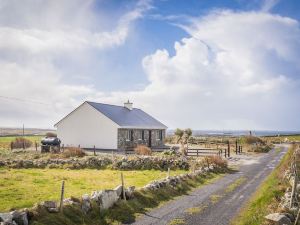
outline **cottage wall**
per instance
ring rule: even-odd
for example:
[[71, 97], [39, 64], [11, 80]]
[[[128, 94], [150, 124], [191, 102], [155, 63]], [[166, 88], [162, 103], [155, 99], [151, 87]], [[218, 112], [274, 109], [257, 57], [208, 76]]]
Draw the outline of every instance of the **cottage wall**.
[[[144, 130], [144, 139], [142, 139], [142, 130], [144, 129], [129, 129], [119, 128], [118, 131], [118, 149], [123, 150], [127, 148], [133, 148], [137, 146], [138, 145], [144, 145], [148, 146], [149, 142], [149, 133], [151, 130], [151, 147], [155, 148], [156, 147], [160, 147], [164, 146], [164, 142], [166, 130], [162, 130], [162, 139], [159, 139], [159, 131], [161, 130], [156, 129], [148, 130]], [[132, 130], [133, 132], [133, 141], [128, 139], [128, 131], [129, 131]]]

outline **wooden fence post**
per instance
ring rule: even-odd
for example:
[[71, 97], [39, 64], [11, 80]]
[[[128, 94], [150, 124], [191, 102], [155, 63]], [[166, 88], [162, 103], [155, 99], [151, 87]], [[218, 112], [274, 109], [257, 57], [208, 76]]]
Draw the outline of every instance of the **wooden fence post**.
[[228, 139], [228, 153], [227, 154], [229, 158], [230, 156], [230, 143]]
[[96, 156], [95, 145], [94, 146], [94, 156]]
[[10, 142], [10, 146], [12, 152], [13, 149], [13, 142]]
[[35, 140], [35, 148], [37, 152], [37, 142]]
[[122, 171], [121, 173], [121, 177], [122, 189], [123, 198], [126, 202], [126, 196], [124, 184], [124, 179]]
[[65, 182], [63, 179], [61, 189], [60, 204], [60, 212], [64, 211], [63, 210], [63, 206], [64, 192], [64, 186]]
[[236, 144], [235, 142], [236, 146], [236, 154], [238, 154], [238, 142], [236, 138]]

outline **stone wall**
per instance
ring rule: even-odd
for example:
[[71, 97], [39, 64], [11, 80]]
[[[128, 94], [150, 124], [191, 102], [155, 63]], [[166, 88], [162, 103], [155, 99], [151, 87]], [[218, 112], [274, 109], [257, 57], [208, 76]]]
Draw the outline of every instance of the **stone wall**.
[[[166, 131], [162, 129], [162, 139], [159, 139], [159, 131], [161, 131], [156, 129], [150, 130], [144, 130], [144, 139], [142, 139], [142, 133], [143, 129], [125, 129], [121, 128], [123, 129], [118, 129], [118, 149], [123, 150], [127, 149], [127, 148], [131, 149], [137, 146], [138, 145], [144, 145], [148, 146], [149, 144], [149, 133], [151, 130], [151, 147], [153, 148], [160, 147], [164, 146], [165, 135]], [[128, 139], [128, 131], [129, 131], [132, 130], [133, 132], [133, 141], [129, 140]]]
[[156, 169], [162, 170], [166, 170], [167, 168], [176, 169], [189, 169], [190, 165], [190, 161], [186, 157], [170, 156], [136, 156], [132, 155], [123, 157], [114, 155], [110, 156], [89, 156], [81, 158], [59, 159], [31, 159], [23, 160], [19, 159], [9, 160], [0, 160], [0, 167], [13, 168], [48, 168], [77, 169], [83, 169], [87, 168], [94, 169], [104, 169], [108, 168], [124, 170]]

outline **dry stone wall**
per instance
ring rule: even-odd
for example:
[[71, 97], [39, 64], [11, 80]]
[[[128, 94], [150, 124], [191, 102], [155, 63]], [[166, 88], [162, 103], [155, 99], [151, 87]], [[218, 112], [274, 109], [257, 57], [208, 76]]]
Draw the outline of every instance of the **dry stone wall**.
[[110, 157], [105, 157], [100, 156], [96, 157], [73, 158], [67, 159], [41, 159], [19, 160], [0, 160], [0, 167], [17, 168], [44, 168], [81, 169], [89, 168], [90, 169], [102, 169], [109, 168], [121, 170], [134, 170], [153, 169], [166, 170], [167, 168], [176, 169], [189, 169], [190, 165], [188, 159], [184, 157], [170, 156], [140, 156]]

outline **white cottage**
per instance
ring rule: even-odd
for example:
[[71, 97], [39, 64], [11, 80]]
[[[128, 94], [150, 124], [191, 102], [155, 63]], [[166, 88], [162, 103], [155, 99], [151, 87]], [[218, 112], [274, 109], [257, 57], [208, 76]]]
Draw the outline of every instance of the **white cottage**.
[[122, 106], [111, 105], [107, 104], [91, 102], [86, 101], [54, 125], [57, 129], [57, 134], [64, 146], [80, 146], [83, 148], [93, 148], [107, 150], [122, 150], [131, 149], [140, 144], [145, 145], [151, 148], [159, 148], [164, 146], [164, 140], [167, 127], [163, 124], [151, 116], [140, 109], [131, 107], [133, 105], [129, 101]]

